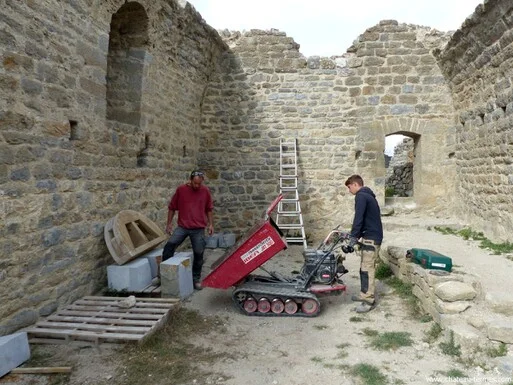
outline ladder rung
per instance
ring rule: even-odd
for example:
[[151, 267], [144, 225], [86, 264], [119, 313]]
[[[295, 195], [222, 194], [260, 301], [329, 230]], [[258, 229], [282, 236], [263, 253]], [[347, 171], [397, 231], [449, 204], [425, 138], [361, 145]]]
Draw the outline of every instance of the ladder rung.
[[302, 211], [284, 211], [280, 210], [279, 209], [278, 214], [286, 216], [297, 216], [302, 213], [300, 212]]
[[282, 229], [302, 229], [303, 227], [303, 225], [299, 224], [282, 224], [278, 226]]
[[285, 169], [295, 168], [297, 166], [294, 164], [287, 164], [280, 166]]

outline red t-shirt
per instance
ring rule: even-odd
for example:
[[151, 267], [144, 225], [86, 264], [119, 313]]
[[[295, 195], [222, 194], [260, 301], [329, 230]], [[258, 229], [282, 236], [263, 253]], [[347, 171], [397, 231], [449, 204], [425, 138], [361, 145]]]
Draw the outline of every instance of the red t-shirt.
[[201, 185], [198, 190], [194, 190], [190, 185], [184, 184], [177, 188], [168, 206], [169, 210], [178, 211], [178, 226], [188, 229], [204, 228], [208, 225], [207, 213], [213, 210], [213, 201], [208, 187]]

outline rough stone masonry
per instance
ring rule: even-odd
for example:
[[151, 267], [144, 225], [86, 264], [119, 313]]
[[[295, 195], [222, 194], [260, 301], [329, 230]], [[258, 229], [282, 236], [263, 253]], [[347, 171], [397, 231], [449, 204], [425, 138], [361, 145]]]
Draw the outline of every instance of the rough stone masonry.
[[112, 263], [103, 239], [103, 225], [122, 209], [137, 210], [164, 227], [167, 200], [193, 167], [204, 168], [215, 199], [216, 229], [244, 233], [278, 193], [279, 138], [298, 138], [300, 193], [308, 237], [315, 242], [337, 223], [350, 224], [353, 200], [343, 192], [343, 180], [352, 173], [361, 174], [383, 204], [386, 173], [383, 154], [386, 135], [402, 134], [414, 139], [413, 198], [418, 206], [459, 215], [492, 239], [511, 241], [513, 224], [513, 131], [511, 127], [513, 112], [512, 74], [513, 4], [506, 0], [490, 0], [480, 5], [454, 34], [385, 19], [364, 32], [347, 52], [331, 57], [303, 57], [295, 40], [281, 31], [217, 32], [207, 25], [189, 3], [173, 0], [23, 0], [0, 0], [0, 89], [0, 298], [0, 335], [8, 334], [54, 311], [59, 306], [105, 286], [105, 265]]

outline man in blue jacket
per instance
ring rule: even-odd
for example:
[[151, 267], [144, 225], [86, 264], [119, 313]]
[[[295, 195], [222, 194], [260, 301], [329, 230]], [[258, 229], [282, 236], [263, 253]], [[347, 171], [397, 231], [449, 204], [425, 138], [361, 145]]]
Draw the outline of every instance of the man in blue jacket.
[[380, 209], [375, 195], [371, 189], [365, 186], [362, 178], [358, 175], [352, 175], [346, 180], [345, 184], [351, 194], [355, 196], [355, 211], [354, 218], [350, 235], [350, 242], [349, 246], [352, 247], [361, 239], [361, 259], [360, 272], [361, 290], [359, 295], [352, 296], [352, 300], [362, 302], [356, 309], [356, 312], [363, 313], [370, 311], [375, 307], [375, 266], [378, 258], [380, 246], [383, 239], [383, 232]]

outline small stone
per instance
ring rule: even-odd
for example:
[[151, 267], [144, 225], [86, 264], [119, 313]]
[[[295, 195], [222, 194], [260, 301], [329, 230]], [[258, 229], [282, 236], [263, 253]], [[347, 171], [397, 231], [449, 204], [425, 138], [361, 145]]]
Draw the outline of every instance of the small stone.
[[118, 307], [123, 308], [129, 308], [134, 307], [136, 303], [136, 299], [135, 296], [132, 295], [118, 302]]

